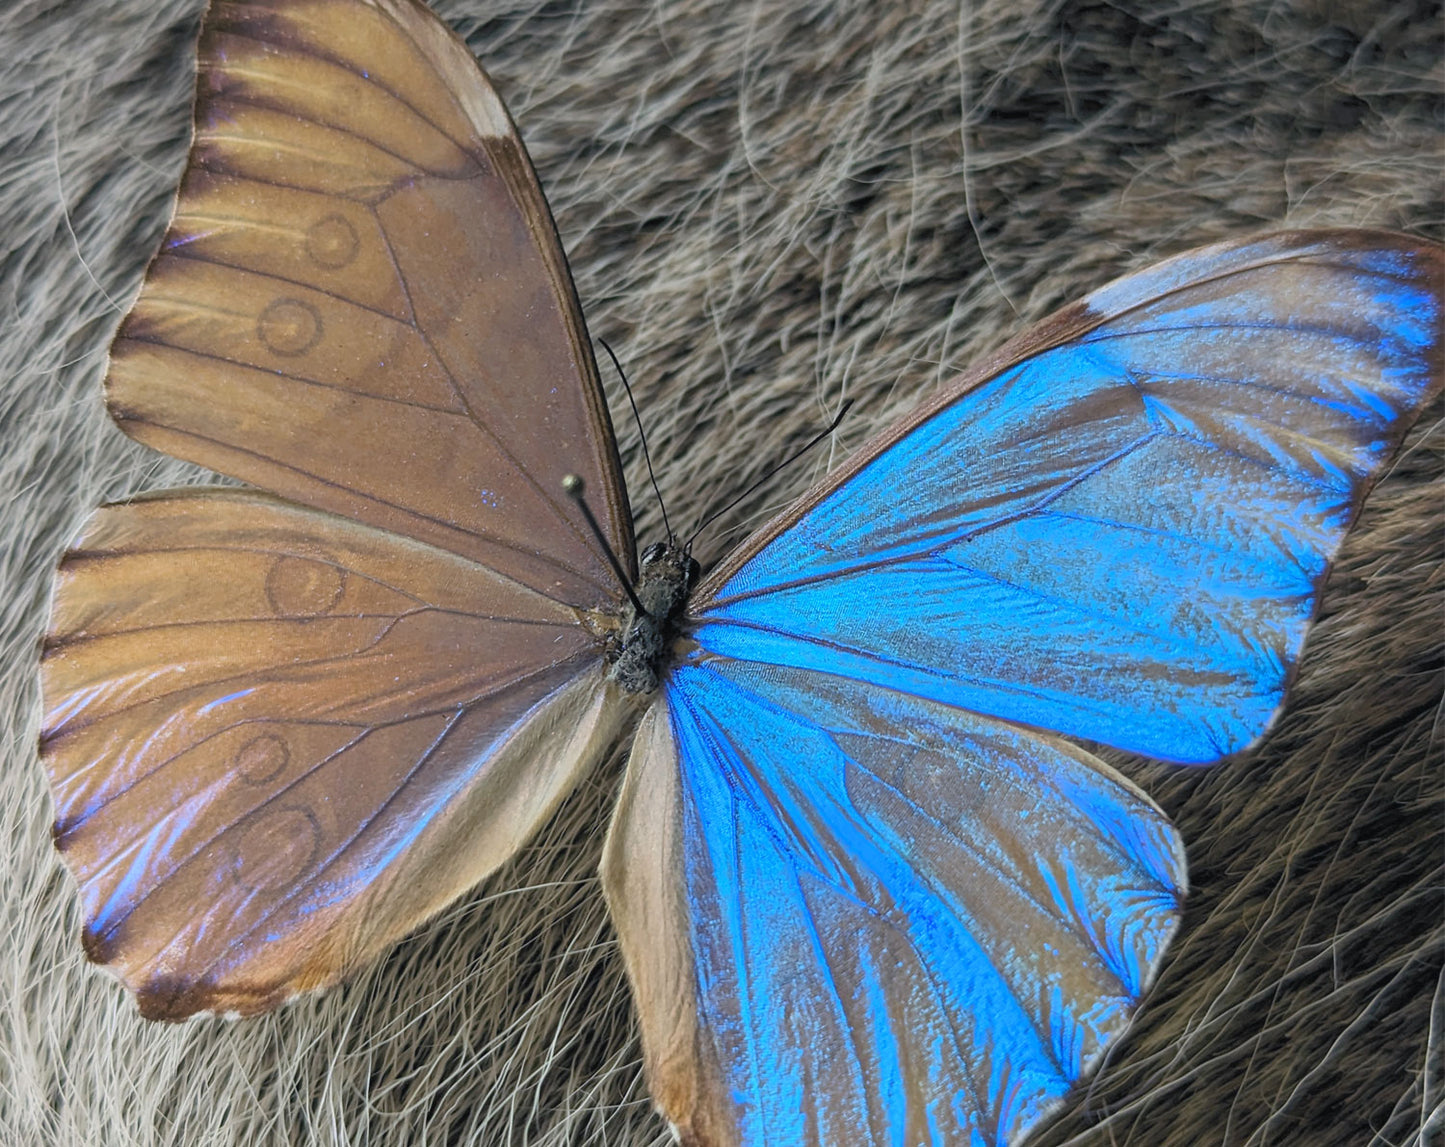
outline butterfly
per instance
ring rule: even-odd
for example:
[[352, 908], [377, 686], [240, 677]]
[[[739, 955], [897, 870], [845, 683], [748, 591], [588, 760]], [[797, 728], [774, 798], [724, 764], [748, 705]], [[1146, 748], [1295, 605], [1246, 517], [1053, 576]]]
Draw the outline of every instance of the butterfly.
[[111, 348], [108, 409], [132, 438], [251, 484], [156, 494], [98, 510], [60, 566], [41, 672], [46, 711], [41, 753], [56, 805], [55, 843], [81, 889], [86, 955], [119, 977], [151, 1019], [263, 1012], [360, 967], [509, 859], [623, 731], [636, 728], [602, 863], [602, 882], [637, 1002], [649, 1088], [685, 1144], [1015, 1143], [1050, 1115], [1126, 1030], [1178, 924], [1187, 875], [1181, 838], [1146, 794], [1066, 736], [1190, 765], [1242, 754], [1267, 733], [1294, 673], [1330, 558], [1418, 409], [1441, 389], [1441, 250], [1411, 238], [1367, 230], [1282, 233], [1199, 249], [1106, 286], [1009, 343], [812, 490], [703, 577], [675, 539], [637, 552], [610, 419], [562, 248], [516, 127], [467, 48], [416, 0], [215, 0], [200, 35], [194, 144], [171, 227]]

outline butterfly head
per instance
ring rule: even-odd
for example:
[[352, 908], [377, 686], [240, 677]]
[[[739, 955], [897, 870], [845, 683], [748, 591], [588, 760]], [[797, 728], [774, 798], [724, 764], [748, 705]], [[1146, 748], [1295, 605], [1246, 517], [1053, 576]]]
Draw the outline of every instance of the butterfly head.
[[634, 590], [643, 610], [634, 608], [625, 626], [621, 642], [609, 672], [610, 677], [627, 692], [645, 694], [656, 690], [670, 649], [679, 632], [688, 593], [699, 575], [699, 565], [684, 546], [669, 541], [651, 545], [640, 555], [640, 574]]

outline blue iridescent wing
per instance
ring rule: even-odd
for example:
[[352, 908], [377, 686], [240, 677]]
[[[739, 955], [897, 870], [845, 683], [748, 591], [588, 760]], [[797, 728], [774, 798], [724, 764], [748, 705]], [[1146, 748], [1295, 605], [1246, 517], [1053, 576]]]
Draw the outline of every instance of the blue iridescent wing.
[[604, 880], [639, 1002], [649, 1079], [659, 1106], [690, 1143], [1009, 1143], [1026, 1133], [1125, 1027], [1174, 927], [1184, 875], [1177, 842], [1156, 809], [1091, 757], [1036, 729], [1052, 729], [1176, 761], [1207, 762], [1244, 749], [1268, 729], [1292, 674], [1331, 556], [1414, 414], [1441, 386], [1439, 249], [1381, 232], [1282, 234], [1189, 254], [1106, 287], [1017, 340], [770, 525], [698, 587], [683, 656], [636, 746], [604, 861]]
[[717, 654], [837, 673], [1168, 760], [1201, 764], [1244, 749], [1263, 734], [1283, 699], [1329, 563], [1372, 482], [1423, 402], [1440, 389], [1440, 250], [1401, 236], [1375, 232], [1305, 232], [1213, 247], [1172, 260], [1103, 288], [1030, 333], [769, 528], [700, 587], [695, 640]]
[[1177, 922], [1185, 878], [1182, 844], [1162, 813], [1123, 777], [1069, 743], [946, 705], [824, 674], [702, 655], [677, 668], [641, 730], [608, 843], [602, 875], [639, 1001], [650, 1088], [685, 1143], [836, 1147], [843, 1144], [1010, 1143], [1048, 1115], [1125, 1029]]

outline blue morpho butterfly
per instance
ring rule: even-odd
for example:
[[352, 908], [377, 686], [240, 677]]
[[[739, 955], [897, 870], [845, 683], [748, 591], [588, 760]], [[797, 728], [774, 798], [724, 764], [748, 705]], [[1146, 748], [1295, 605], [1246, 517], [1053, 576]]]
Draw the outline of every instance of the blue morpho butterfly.
[[[41, 751], [57, 803], [56, 843], [81, 886], [86, 953], [118, 975], [150, 1018], [255, 1013], [339, 980], [509, 858], [640, 709], [643, 713], [604, 856], [602, 880], [635, 990], [652, 1095], [686, 1144], [1013, 1143], [1044, 1118], [1125, 1029], [1176, 927], [1186, 878], [1182, 843], [1161, 812], [1132, 784], [1059, 733], [1186, 764], [1244, 752], [1268, 730], [1293, 674], [1330, 557], [1415, 412], [1441, 385], [1439, 249], [1379, 232], [1289, 232], [1203, 249], [1115, 282], [1024, 334], [834, 474], [692, 587], [692, 558], [672, 541], [637, 556], [606, 407], [559, 241], [515, 127], [464, 45], [415, 0], [216, 0], [201, 32], [195, 141], [171, 229], [111, 350], [109, 410], [134, 438], [261, 487], [172, 491], [99, 510], [61, 566], [43, 668], [47, 713]], [[583, 479], [599, 530], [562, 491], [568, 471]], [[630, 608], [606, 550], [616, 554], [649, 614]]]

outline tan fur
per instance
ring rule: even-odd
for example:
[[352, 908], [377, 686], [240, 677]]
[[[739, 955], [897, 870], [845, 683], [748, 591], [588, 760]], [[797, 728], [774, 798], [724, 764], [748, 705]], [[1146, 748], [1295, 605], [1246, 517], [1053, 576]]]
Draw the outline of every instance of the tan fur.
[[[439, 6], [481, 55], [526, 139], [555, 212], [592, 332], [614, 343], [632, 377], [671, 516], [681, 529], [747, 486], [853, 396], [859, 401], [836, 440], [768, 482], [699, 539], [704, 566], [862, 439], [1029, 321], [1125, 270], [1203, 242], [1289, 224], [1383, 225], [1440, 235], [1439, 23], [1404, 5], [1137, 5], [922, 2], [521, 5], [455, 0]], [[0, 672], [1, 817], [5, 989], [0, 995], [0, 1123], [6, 1143], [215, 1145], [293, 1143], [651, 1144], [668, 1141], [645, 1096], [624, 974], [594, 872], [618, 777], [615, 763], [588, 780], [517, 861], [348, 986], [262, 1020], [165, 1027], [142, 1023], [117, 985], [84, 965], [74, 896], [47, 841], [50, 810], [34, 755], [39, 712], [35, 668], [54, 559], [99, 500], [209, 476], [128, 442], [106, 419], [98, 394], [105, 347], [160, 235], [186, 146], [195, 0], [92, 0], [82, 5], [8, 4], [0, 14], [0, 303]], [[1417, 1143], [1440, 1098], [1426, 1058], [1440, 963], [1442, 484], [1436, 409], [1370, 502], [1330, 584], [1292, 705], [1258, 754], [1207, 772], [1119, 763], [1180, 825], [1194, 885], [1181, 934], [1132, 1036], [1043, 1144]], [[660, 530], [625, 399], [607, 374], [643, 542]]]

